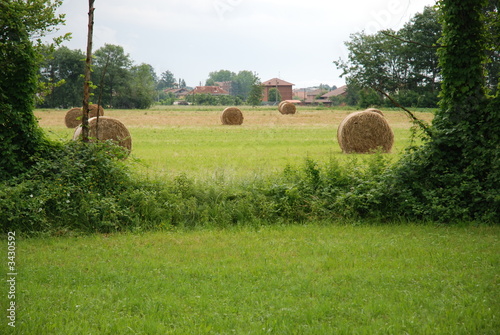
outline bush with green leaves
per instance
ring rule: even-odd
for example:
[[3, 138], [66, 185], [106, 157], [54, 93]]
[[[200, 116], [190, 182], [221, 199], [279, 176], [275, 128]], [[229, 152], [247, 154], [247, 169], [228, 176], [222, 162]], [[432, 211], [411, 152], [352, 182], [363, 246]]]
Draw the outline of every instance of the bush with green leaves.
[[120, 222], [125, 222], [130, 219], [127, 211], [122, 211], [116, 199], [115, 195], [123, 191], [128, 185], [129, 176], [117, 160], [121, 153], [111, 146], [103, 144], [86, 144], [79, 142], [70, 142], [42, 158], [38, 159], [31, 169], [18, 177], [5, 181], [0, 189], [0, 213], [2, 230], [18, 230], [27, 232], [40, 231], [52, 231], [70, 229], [91, 231], [96, 230], [106, 230], [98, 227], [109, 226], [109, 231]]
[[[466, 220], [489, 221], [500, 223], [500, 95], [488, 96], [487, 88], [485, 84], [484, 67], [486, 60], [485, 24], [482, 19], [482, 14], [486, 7], [488, 1], [464, 0], [459, 2], [448, 0], [439, 1], [443, 23], [443, 36], [440, 41], [443, 46], [438, 51], [442, 77], [440, 108], [435, 117], [431, 130], [424, 146], [407, 156], [392, 173], [393, 178], [388, 179], [385, 205], [393, 211], [410, 214], [427, 219], [443, 221]], [[395, 203], [399, 206], [389, 206]]]
[[[2, 28], [0, 32], [0, 150], [0, 180], [4, 180], [23, 172], [31, 166], [34, 156], [43, 155], [46, 150], [50, 150], [51, 145], [45, 137], [33, 113], [34, 100], [37, 89], [37, 53], [30, 40], [29, 28], [33, 29], [39, 27], [26, 16], [25, 5], [19, 2], [0, 2], [0, 22], [2, 22]], [[43, 25], [42, 21], [36, 23]]]

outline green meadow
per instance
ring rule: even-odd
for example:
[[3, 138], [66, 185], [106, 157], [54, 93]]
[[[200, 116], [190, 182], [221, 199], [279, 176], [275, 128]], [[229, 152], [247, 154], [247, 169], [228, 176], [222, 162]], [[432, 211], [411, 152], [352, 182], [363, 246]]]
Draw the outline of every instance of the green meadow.
[[[264, 220], [234, 225], [187, 226], [166, 224], [156, 229], [104, 234], [73, 234], [62, 231], [60, 235], [16, 236], [16, 327], [9, 327], [5, 316], [0, 326], [0, 333], [26, 334], [384, 334], [498, 334], [500, 327], [500, 227], [479, 224], [447, 225], [435, 222], [419, 223], [399, 222], [377, 223], [333, 218], [318, 220], [268, 222]], [[245, 120], [242, 126], [223, 126], [219, 120], [223, 107], [159, 106], [149, 110], [109, 110], [104, 114], [120, 119], [132, 133], [133, 151], [127, 162], [135, 172], [149, 182], [174, 180], [173, 186], [188, 193], [200, 185], [229, 184], [236, 189], [242, 184], [272, 178], [291, 166], [303, 166], [306, 159], [322, 164], [330, 161], [367, 160], [373, 155], [346, 155], [341, 153], [336, 138], [337, 125], [353, 109], [299, 108], [296, 115], [280, 115], [275, 107], [257, 108], [241, 107]], [[383, 156], [394, 161], [413, 141], [410, 121], [401, 111], [383, 110], [395, 134], [394, 152]], [[36, 110], [41, 125], [53, 139], [70, 140], [73, 130], [64, 127], [64, 110]], [[246, 199], [218, 194], [215, 186], [207, 204], [228, 207], [236, 216], [251, 212], [231, 202]], [[5, 314], [9, 284], [4, 280], [1, 303]], [[418, 111], [417, 116], [430, 122], [433, 115], [431, 111]], [[285, 195], [300, 204], [293, 196], [301, 193], [294, 189], [284, 189]], [[216, 208], [204, 208], [204, 215], [216, 217]], [[186, 184], [182, 176], [200, 181], [197, 185]], [[6, 259], [0, 265], [3, 273], [9, 273]], [[6, 255], [8, 248], [5, 240], [0, 250]], [[188, 210], [195, 200], [183, 203]]]
[[[314, 107], [299, 107], [296, 115], [282, 115], [277, 111], [277, 107], [266, 107], [254, 108], [246, 106], [241, 107], [244, 117], [243, 125], [239, 126], [221, 125], [220, 116], [224, 107], [159, 106], [151, 110], [113, 110], [105, 111], [105, 115], [120, 119], [129, 129], [133, 140], [132, 159], [136, 161], [135, 167], [143, 174], [157, 176], [184, 173], [191, 176], [207, 178], [216, 174], [228, 176], [245, 177], [264, 175], [283, 170], [287, 165], [300, 165], [307, 158], [320, 162], [325, 162], [334, 157], [341, 160], [348, 159], [349, 155], [342, 154], [336, 138], [337, 127], [343, 118], [354, 110], [347, 108], [337, 110]], [[412, 142], [411, 129], [412, 125], [408, 117], [401, 111], [389, 110], [383, 112], [395, 134], [393, 153], [389, 156], [395, 158]], [[71, 138], [73, 131], [64, 126], [65, 110], [41, 110], [37, 112], [41, 124], [53, 138], [66, 140]], [[429, 122], [433, 116], [432, 112], [416, 112], [418, 117]]]
[[497, 334], [500, 327], [499, 281], [500, 249], [498, 227], [448, 227], [432, 225], [356, 225], [324, 222], [307, 225], [281, 225], [227, 229], [177, 230], [136, 234], [101, 235], [18, 240], [17, 324], [15, 328], [8, 328], [5, 317], [0, 327], [0, 333], [26, 334], [326, 334]]

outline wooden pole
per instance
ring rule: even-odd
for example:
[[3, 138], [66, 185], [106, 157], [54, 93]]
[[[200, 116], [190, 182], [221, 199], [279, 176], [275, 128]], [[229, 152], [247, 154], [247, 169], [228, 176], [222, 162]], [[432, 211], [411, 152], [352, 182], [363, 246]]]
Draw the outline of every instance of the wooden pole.
[[89, 141], [89, 125], [88, 123], [89, 107], [91, 75], [92, 44], [93, 29], [94, 21], [94, 0], [89, 0], [88, 25], [87, 52], [85, 64], [84, 81], [83, 109], [82, 116], [82, 139], [85, 143]]

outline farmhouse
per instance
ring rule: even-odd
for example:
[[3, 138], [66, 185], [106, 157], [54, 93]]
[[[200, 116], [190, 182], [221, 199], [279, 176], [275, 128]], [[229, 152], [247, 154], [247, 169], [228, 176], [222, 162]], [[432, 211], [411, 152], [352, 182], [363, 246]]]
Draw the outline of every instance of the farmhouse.
[[263, 82], [262, 84], [264, 88], [263, 96], [263, 100], [264, 102], [268, 102], [269, 92], [270, 89], [275, 88], [278, 90], [281, 96], [282, 100], [292, 100], [293, 98], [293, 91], [292, 87], [294, 84], [288, 82], [278, 78], [274, 78]]
[[313, 90], [309, 89], [297, 89], [293, 91], [294, 96], [299, 99], [305, 104], [316, 104], [321, 103], [327, 105], [331, 104], [331, 97], [344, 96], [348, 93], [346, 92], [347, 86], [345, 85], [330, 91], [324, 94], [324, 90], [317, 89]]
[[166, 93], [173, 93], [176, 98], [183, 98], [190, 92], [188, 89], [184, 88], [171, 88], [163, 90]]
[[329, 97], [339, 96], [343, 96], [347, 95], [347, 87], [348, 86], [344, 85], [321, 96], [321, 98], [323, 98], [328, 100], [331, 98]]
[[226, 81], [222, 82], [215, 82], [215, 86], [216, 85], [220, 87], [226, 91], [230, 94], [231, 94], [232, 90], [232, 81]]
[[322, 99], [321, 95], [325, 92], [325, 90], [317, 89], [316, 89], [306, 93], [306, 97], [304, 100], [305, 103], [308, 104], [321, 102], [323, 102], [321, 101], [326, 99]]
[[229, 95], [229, 92], [218, 86], [198, 86], [188, 94], [192, 95], [197, 94], [209, 94], [214, 96], [225, 95]]

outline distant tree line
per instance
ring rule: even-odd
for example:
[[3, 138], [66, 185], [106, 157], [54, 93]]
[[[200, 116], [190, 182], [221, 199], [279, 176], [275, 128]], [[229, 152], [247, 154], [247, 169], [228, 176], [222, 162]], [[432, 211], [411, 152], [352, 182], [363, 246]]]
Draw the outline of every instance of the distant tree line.
[[[134, 65], [129, 54], [125, 53], [123, 47], [115, 45], [106, 44], [94, 52], [93, 63], [93, 93], [92, 102], [96, 104], [100, 101], [103, 106], [113, 108], [135, 108], [144, 109], [148, 108], [161, 98], [166, 98], [163, 89], [173, 87], [186, 87], [185, 81], [181, 79], [176, 80], [170, 71], [165, 71], [159, 79], [152, 66], [147, 64]], [[60, 47], [54, 51], [45, 53], [45, 60], [42, 64], [40, 71], [40, 80], [48, 89], [43, 92], [39, 100], [38, 107], [55, 108], [68, 108], [81, 105], [83, 92], [83, 76], [85, 54], [80, 50], [71, 50], [66, 47]]]
[[[121, 46], [107, 44], [94, 52], [92, 68], [93, 72], [92, 78], [93, 90], [92, 102], [110, 108], [133, 108], [144, 109], [148, 108], [157, 102], [166, 105], [173, 104], [177, 98], [173, 93], [164, 91], [173, 88], [186, 88], [186, 82], [182, 78], [177, 79], [171, 71], [167, 70], [158, 77], [153, 67], [147, 64], [134, 65], [130, 57]], [[80, 50], [71, 50], [65, 46], [54, 50], [47, 49], [40, 70], [40, 76], [41, 86], [45, 88], [39, 95], [37, 106], [43, 108], [68, 108], [76, 106], [81, 106], [83, 93], [84, 52]], [[231, 82], [229, 96], [213, 96], [206, 94], [198, 94], [194, 96], [186, 96], [186, 102], [202, 105], [241, 105], [251, 98], [250, 104], [260, 104], [262, 94], [252, 86], [260, 85], [260, 80], [255, 73], [248, 71], [241, 71], [236, 74], [227, 70], [221, 70], [210, 73], [205, 85], [217, 85], [216, 82]]]

